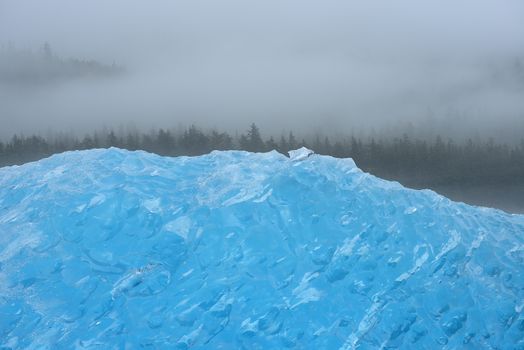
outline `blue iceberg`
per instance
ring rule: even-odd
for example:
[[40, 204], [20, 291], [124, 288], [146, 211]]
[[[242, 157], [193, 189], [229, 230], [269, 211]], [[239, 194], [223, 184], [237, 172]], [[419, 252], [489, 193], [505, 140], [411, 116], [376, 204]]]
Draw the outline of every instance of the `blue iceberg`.
[[316, 155], [305, 149], [293, 152], [290, 159], [278, 153], [214, 152], [204, 156], [172, 158], [114, 149], [62, 153], [34, 163], [0, 169], [0, 346], [4, 349], [182, 349], [193, 348], [220, 349], [436, 349], [524, 349], [524, 216], [453, 202], [429, 190], [415, 191], [360, 171], [352, 160]]

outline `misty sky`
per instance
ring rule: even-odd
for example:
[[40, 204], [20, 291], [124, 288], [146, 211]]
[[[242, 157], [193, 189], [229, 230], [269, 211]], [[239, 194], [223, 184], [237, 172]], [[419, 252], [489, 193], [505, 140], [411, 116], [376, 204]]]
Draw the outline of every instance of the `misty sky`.
[[140, 128], [171, 127], [193, 123], [205, 127], [244, 131], [251, 122], [257, 122], [266, 133], [289, 129], [305, 132], [320, 130], [326, 133], [393, 129], [411, 120], [418, 129], [430, 125], [451, 133], [484, 134], [501, 138], [520, 136], [524, 130], [524, 75], [515, 74], [520, 58], [524, 64], [524, 0], [421, 0], [379, 1], [305, 0], [215, 1], [211, 0], [151, 1], [0, 0], [0, 44], [38, 51], [46, 41], [50, 43], [56, 55], [66, 58], [94, 59], [107, 64], [115, 62], [126, 67], [126, 75], [113, 79], [86, 79], [23, 87], [0, 84], [0, 137], [10, 137], [14, 132], [83, 131], [104, 126], [135, 125]]

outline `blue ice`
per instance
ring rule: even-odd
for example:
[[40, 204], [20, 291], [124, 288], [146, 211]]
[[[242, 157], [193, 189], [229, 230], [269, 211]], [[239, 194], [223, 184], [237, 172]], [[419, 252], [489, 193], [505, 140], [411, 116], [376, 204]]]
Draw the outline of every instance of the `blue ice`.
[[0, 345], [5, 349], [191, 349], [287, 349], [524, 349], [524, 216], [453, 202], [431, 191], [415, 191], [360, 171], [351, 159], [340, 159], [312, 154], [308, 149], [297, 150], [288, 158], [278, 153], [214, 152], [204, 156], [172, 158], [114, 149], [62, 153], [37, 162], [0, 169]]

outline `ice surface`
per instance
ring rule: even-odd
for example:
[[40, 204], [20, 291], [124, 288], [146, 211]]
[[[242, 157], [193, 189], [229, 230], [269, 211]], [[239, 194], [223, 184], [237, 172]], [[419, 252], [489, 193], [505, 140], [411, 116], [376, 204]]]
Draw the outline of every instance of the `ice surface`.
[[316, 155], [303, 150], [290, 159], [277, 153], [216, 152], [200, 157], [166, 158], [145, 153], [113, 149], [63, 153], [35, 163], [0, 169], [0, 347], [18, 349], [119, 349], [154, 348], [265, 349], [269, 348], [326, 349], [436, 349], [524, 349], [524, 217], [453, 202], [430, 191], [408, 190], [396, 183], [384, 181], [360, 171], [352, 161]]
[[305, 147], [301, 147], [300, 149], [294, 150], [289, 151], [288, 153], [292, 161], [298, 161], [306, 159], [306, 158], [315, 153], [313, 151], [308, 149]]

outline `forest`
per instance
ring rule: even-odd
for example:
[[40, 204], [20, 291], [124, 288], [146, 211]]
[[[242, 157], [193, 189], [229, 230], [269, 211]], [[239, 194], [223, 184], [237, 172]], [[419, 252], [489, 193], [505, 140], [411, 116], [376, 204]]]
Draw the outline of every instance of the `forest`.
[[410, 138], [406, 135], [389, 139], [380, 139], [351, 136], [334, 138], [319, 135], [310, 139], [298, 139], [293, 132], [282, 133], [279, 137], [271, 136], [265, 139], [256, 125], [252, 124], [244, 133], [236, 134], [215, 130], [205, 130], [193, 125], [181, 130], [158, 129], [148, 132], [116, 132], [112, 129], [100, 130], [81, 137], [64, 134], [59, 134], [47, 137], [36, 135], [28, 136], [16, 135], [6, 142], [0, 142], [0, 166], [16, 165], [40, 159], [63, 151], [97, 148], [117, 147], [132, 150], [143, 150], [161, 155], [172, 156], [188, 155], [193, 156], [204, 154], [214, 150], [243, 150], [257, 152], [265, 152], [273, 149], [285, 154], [290, 150], [303, 146], [310, 148], [317, 153], [341, 158], [352, 157], [361, 169], [383, 178], [397, 180], [408, 186], [418, 188], [439, 188], [439, 186], [494, 186], [498, 184], [513, 185], [524, 185], [524, 140], [518, 145], [496, 144], [493, 140], [456, 142], [439, 136], [431, 141]]
[[73, 58], [64, 59], [55, 54], [50, 44], [46, 43], [37, 51], [19, 49], [12, 45], [4, 45], [0, 46], [0, 83], [7, 84], [10, 86], [23, 85], [30, 86], [61, 82], [86, 77], [96, 77], [100, 78], [116, 76], [120, 75], [124, 72], [124, 68], [114, 63], [110, 65], [101, 63], [95, 60], [89, 60]]

